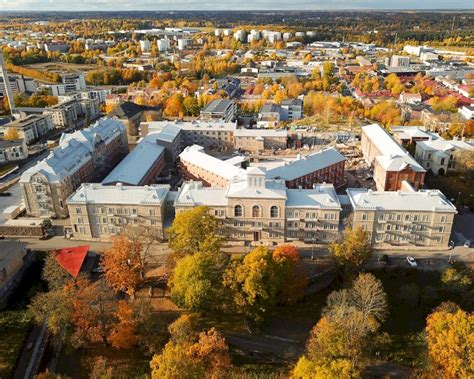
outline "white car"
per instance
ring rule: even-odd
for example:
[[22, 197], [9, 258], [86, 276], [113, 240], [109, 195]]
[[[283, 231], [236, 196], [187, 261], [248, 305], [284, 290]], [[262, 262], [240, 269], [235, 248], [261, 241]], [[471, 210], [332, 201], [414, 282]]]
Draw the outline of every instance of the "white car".
[[464, 247], [470, 248], [471, 246], [471, 242], [470, 240], [466, 240], [464, 244]]
[[409, 264], [413, 267], [417, 267], [417, 263], [415, 259], [413, 257], [409, 256], [407, 256], [406, 259]]

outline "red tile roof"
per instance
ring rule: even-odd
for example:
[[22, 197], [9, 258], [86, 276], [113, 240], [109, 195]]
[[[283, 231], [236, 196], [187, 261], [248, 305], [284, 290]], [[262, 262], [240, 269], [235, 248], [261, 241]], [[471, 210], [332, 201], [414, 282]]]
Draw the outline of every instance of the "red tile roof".
[[55, 254], [55, 258], [59, 265], [62, 267], [76, 279], [83, 264], [89, 250], [90, 245], [83, 245], [85, 246], [80, 246], [58, 250], [53, 251], [53, 254]]

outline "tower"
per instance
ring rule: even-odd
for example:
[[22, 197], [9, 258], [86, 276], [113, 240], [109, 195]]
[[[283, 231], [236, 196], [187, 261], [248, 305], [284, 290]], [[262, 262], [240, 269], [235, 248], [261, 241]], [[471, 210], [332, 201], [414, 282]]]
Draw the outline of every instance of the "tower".
[[6, 94], [10, 108], [10, 110], [11, 114], [15, 113], [15, 107], [13, 95], [11, 89], [7, 71], [4, 60], [3, 55], [4, 54], [0, 52], [0, 74], [3, 80]]

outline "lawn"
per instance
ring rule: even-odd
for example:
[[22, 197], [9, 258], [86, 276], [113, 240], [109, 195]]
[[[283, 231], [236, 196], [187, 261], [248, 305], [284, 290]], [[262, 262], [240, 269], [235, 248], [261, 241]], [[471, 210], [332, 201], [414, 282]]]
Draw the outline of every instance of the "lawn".
[[26, 310], [17, 310], [13, 311], [0, 311], [0, 378], [8, 378], [12, 377], [24, 342], [26, 339], [31, 326], [30, 321], [26, 314]]

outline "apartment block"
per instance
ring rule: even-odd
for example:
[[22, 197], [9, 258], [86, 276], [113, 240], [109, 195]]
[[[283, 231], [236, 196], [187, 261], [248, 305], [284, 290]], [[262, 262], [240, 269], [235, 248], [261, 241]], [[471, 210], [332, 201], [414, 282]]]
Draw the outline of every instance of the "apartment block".
[[55, 105], [46, 109], [44, 114], [51, 115], [53, 123], [56, 128], [62, 128], [74, 125], [82, 111], [80, 103], [74, 100], [72, 100], [67, 102]]
[[101, 180], [115, 167], [128, 151], [128, 147], [124, 125], [117, 120], [101, 119], [91, 127], [69, 134], [63, 134], [59, 142], [59, 146], [55, 149], [44, 159], [23, 173], [20, 180], [23, 196], [28, 214], [35, 217], [68, 217], [68, 212], [66, 201], [67, 197], [77, 189], [82, 183]]
[[454, 206], [439, 190], [401, 191], [390, 192], [386, 191], [374, 191], [358, 188], [346, 190], [352, 207], [351, 223], [353, 228], [360, 227], [369, 233], [372, 245], [377, 248], [388, 248], [400, 246], [411, 246], [435, 249], [447, 249], [449, 242], [454, 216], [457, 212]]
[[18, 134], [19, 138], [24, 139], [27, 145], [32, 144], [46, 135], [52, 130], [54, 129], [54, 126], [52, 118], [50, 115], [31, 115], [22, 119], [11, 122], [1, 127], [4, 132], [11, 128], [16, 130]]
[[164, 239], [164, 226], [166, 197], [170, 189], [169, 185], [133, 186], [126, 186], [119, 184], [112, 186], [106, 186], [99, 184], [91, 184], [85, 183], [80, 186], [77, 191], [67, 199], [67, 203], [74, 239], [93, 241], [109, 241], [114, 235], [130, 232], [143, 232], [154, 236], [158, 239]]
[[374, 180], [379, 191], [396, 191], [402, 188], [402, 182], [407, 181], [417, 190], [423, 186], [426, 172], [427, 171], [381, 127], [377, 124], [373, 124], [362, 127], [361, 140], [361, 147], [364, 158], [374, 171]]
[[298, 155], [296, 159], [292, 161], [286, 162], [281, 166], [271, 169], [267, 171], [267, 178], [272, 179], [280, 179], [285, 181], [287, 188], [296, 188], [300, 187], [308, 189], [313, 188], [313, 185], [319, 183], [333, 183], [335, 187], [339, 187], [345, 183], [344, 171], [346, 158], [334, 148], [329, 148], [306, 156]]
[[280, 149], [283, 150], [287, 148], [288, 142], [288, 134], [286, 130], [260, 129], [237, 129], [234, 133], [234, 148], [252, 153], [257, 153], [266, 150], [276, 150]]
[[210, 102], [206, 107], [202, 109], [200, 113], [200, 117], [202, 120], [209, 121], [215, 120], [218, 121], [231, 122], [235, 117], [237, 109], [237, 105], [234, 101], [226, 99], [217, 99]]
[[0, 140], [0, 164], [9, 162], [22, 160], [28, 158], [28, 149], [24, 139], [18, 139], [14, 140]]
[[140, 141], [133, 149], [107, 176], [101, 183], [105, 185], [113, 185], [119, 183], [130, 186], [141, 186], [156, 183], [158, 177], [166, 165], [165, 160], [165, 148], [157, 143], [156, 138], [159, 133], [151, 133]]
[[180, 160], [180, 168], [185, 178], [189, 180], [196, 180], [201, 181], [207, 186], [213, 186], [225, 188], [234, 177], [244, 178], [246, 174], [245, 170], [236, 166], [233, 164], [217, 158], [205, 153], [204, 147], [197, 145], [193, 145], [185, 148], [179, 156]]

